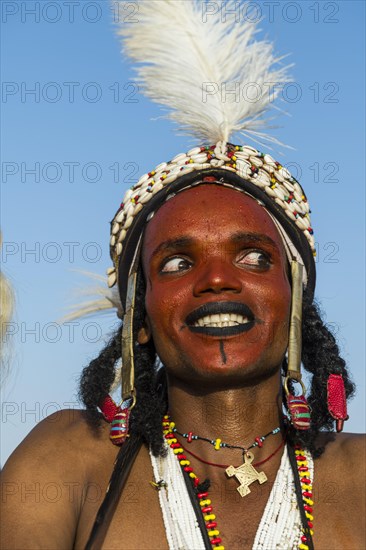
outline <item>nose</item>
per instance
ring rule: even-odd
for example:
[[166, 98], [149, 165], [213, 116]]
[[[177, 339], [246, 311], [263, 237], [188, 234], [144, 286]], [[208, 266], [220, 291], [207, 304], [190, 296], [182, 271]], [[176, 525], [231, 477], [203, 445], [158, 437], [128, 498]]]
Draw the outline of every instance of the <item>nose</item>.
[[193, 289], [194, 296], [199, 296], [206, 293], [220, 294], [224, 292], [233, 293], [240, 293], [242, 289], [242, 282], [238, 275], [237, 269], [229, 262], [221, 258], [207, 260], [203, 265], [202, 265]]

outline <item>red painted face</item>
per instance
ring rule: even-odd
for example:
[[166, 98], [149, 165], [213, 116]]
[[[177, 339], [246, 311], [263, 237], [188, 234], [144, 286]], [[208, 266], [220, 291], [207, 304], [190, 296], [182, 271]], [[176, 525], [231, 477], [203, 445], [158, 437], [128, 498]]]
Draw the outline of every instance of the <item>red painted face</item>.
[[280, 367], [287, 347], [291, 292], [286, 270], [287, 261], [281, 239], [273, 222], [265, 210], [255, 200], [236, 190], [213, 184], [203, 184], [180, 193], [162, 206], [148, 224], [145, 232], [142, 255], [146, 284], [146, 300], [147, 322], [158, 354], [166, 368], [169, 375], [190, 383], [206, 381], [210, 385], [235, 385], [271, 374]]

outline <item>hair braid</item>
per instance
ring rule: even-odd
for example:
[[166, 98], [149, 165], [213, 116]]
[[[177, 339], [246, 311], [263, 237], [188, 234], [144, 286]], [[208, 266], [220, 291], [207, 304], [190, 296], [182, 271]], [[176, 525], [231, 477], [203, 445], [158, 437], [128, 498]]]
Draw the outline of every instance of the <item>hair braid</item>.
[[327, 402], [327, 381], [330, 374], [342, 374], [345, 387], [346, 397], [350, 398], [354, 393], [355, 387], [351, 380], [344, 360], [340, 357], [339, 349], [334, 336], [323, 322], [318, 306], [309, 297], [305, 291], [303, 303], [302, 350], [302, 362], [305, 369], [313, 375], [311, 381], [311, 390], [308, 398], [308, 402], [311, 408], [311, 428], [307, 431], [296, 431], [296, 441], [304, 445], [316, 456], [320, 456], [325, 448], [315, 446], [316, 438], [320, 431], [326, 429], [332, 431], [334, 426], [334, 420], [328, 411]]
[[88, 412], [91, 422], [98, 425], [101, 417], [97, 407], [109, 392], [115, 377], [115, 365], [117, 361], [121, 356], [121, 344], [122, 324], [96, 359], [92, 360], [88, 366], [83, 369], [80, 379], [79, 392], [79, 396], [85, 405]]

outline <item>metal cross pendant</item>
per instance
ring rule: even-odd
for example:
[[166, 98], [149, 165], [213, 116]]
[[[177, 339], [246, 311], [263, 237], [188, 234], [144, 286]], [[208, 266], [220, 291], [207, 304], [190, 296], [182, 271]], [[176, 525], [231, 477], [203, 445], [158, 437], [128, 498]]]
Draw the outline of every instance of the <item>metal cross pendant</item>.
[[237, 468], [233, 466], [229, 466], [226, 470], [226, 474], [230, 477], [235, 476], [241, 485], [236, 489], [242, 497], [243, 497], [250, 493], [249, 485], [255, 481], [257, 481], [261, 484], [267, 481], [267, 477], [264, 472], [257, 472], [252, 464], [254, 457], [253, 453], [247, 452], [244, 458], [245, 462]]

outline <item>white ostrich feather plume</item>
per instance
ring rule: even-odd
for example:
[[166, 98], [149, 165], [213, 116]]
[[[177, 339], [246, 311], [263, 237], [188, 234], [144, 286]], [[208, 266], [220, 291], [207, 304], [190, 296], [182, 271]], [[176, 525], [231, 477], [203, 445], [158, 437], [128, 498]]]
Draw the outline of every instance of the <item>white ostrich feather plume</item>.
[[107, 286], [107, 278], [94, 273], [80, 270], [76, 270], [80, 273], [93, 280], [102, 283], [77, 290], [77, 296], [93, 297], [93, 299], [86, 300], [69, 306], [70, 313], [67, 314], [60, 319], [60, 323], [69, 322], [82, 317], [91, 316], [102, 313], [116, 313], [122, 319], [122, 307], [117, 287], [110, 289]]
[[[238, 133], [256, 140], [262, 140], [280, 143], [276, 139], [261, 131], [270, 125], [263, 115], [272, 105], [283, 85], [291, 80], [288, 75], [288, 66], [281, 65], [282, 58], [274, 56], [272, 43], [263, 40], [255, 42], [254, 38], [258, 31], [257, 24], [246, 20], [235, 21], [236, 17], [228, 13], [243, 6], [242, 2], [229, 0], [221, 3], [225, 13], [210, 13], [207, 9], [207, 2], [200, 0], [145, 0], [137, 4], [138, 10], [129, 22], [125, 20], [120, 22], [118, 32], [123, 38], [124, 51], [138, 66], [136, 80], [147, 97], [163, 105], [169, 111], [166, 116], [177, 123], [181, 132], [191, 135], [205, 143], [227, 142], [233, 134]], [[121, 15], [124, 3], [120, 1]], [[229, 92], [236, 89], [237, 95]]]

